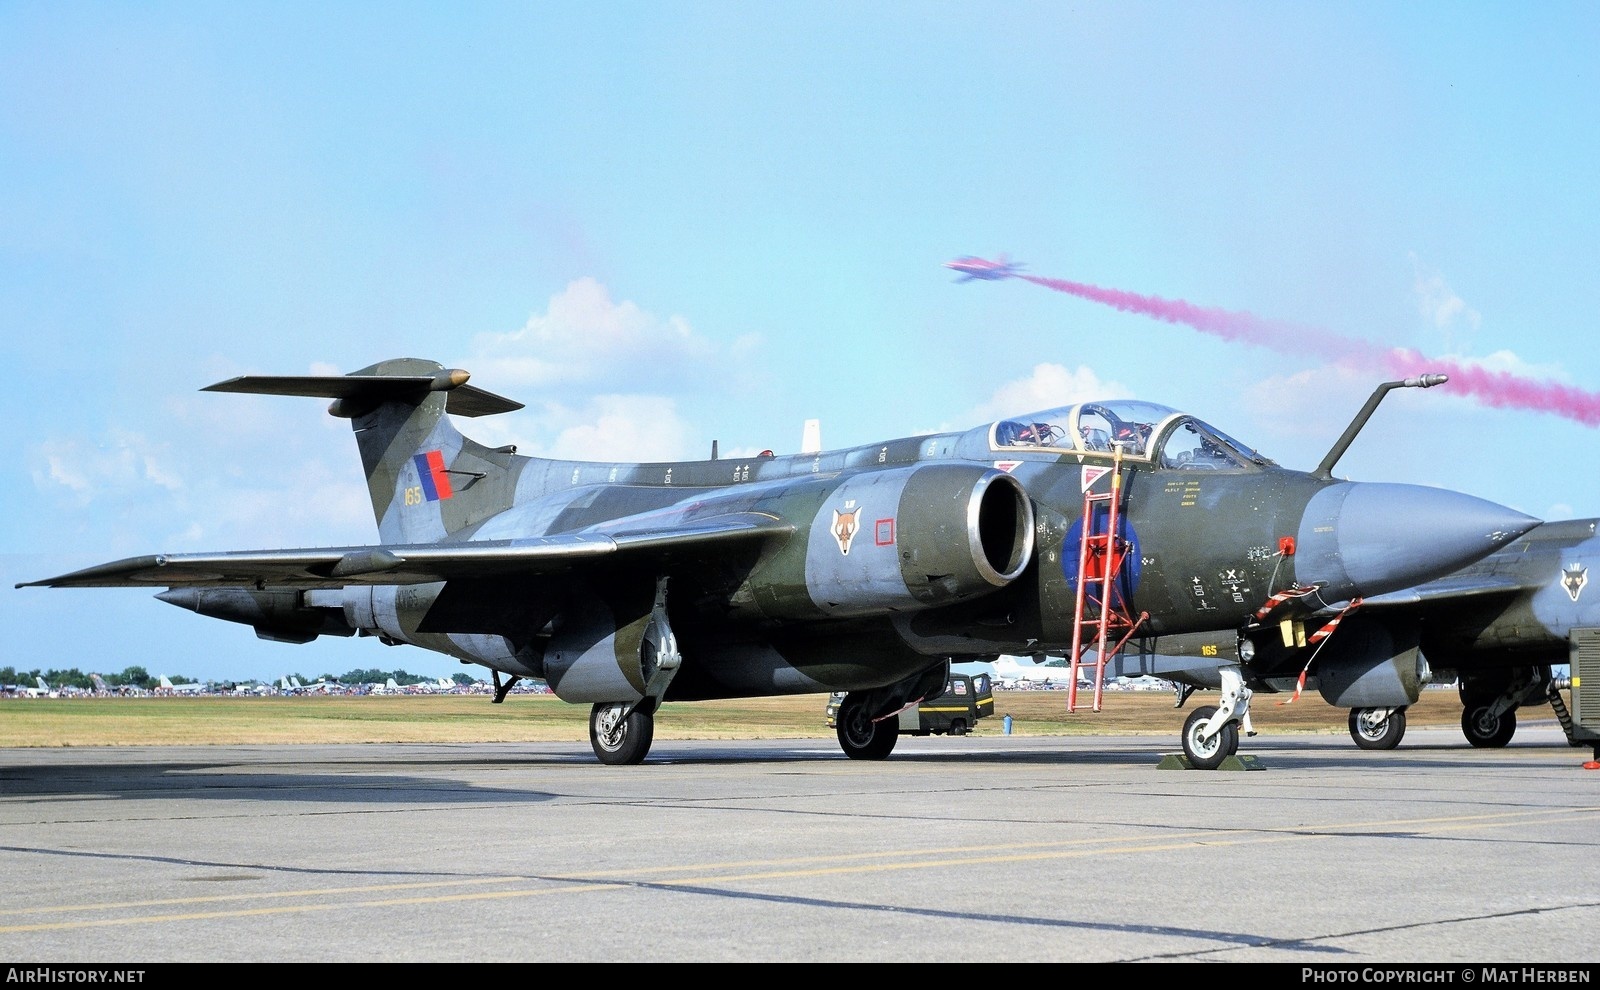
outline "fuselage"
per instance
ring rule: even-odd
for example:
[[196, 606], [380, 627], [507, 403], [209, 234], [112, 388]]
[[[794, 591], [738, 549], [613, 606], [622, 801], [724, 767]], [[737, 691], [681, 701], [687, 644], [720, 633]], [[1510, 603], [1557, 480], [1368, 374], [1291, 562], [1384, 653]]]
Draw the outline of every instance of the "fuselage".
[[[687, 546], [679, 557], [618, 564], [583, 576], [476, 587], [471, 597], [442, 585], [396, 589], [391, 603], [377, 587], [361, 617], [379, 624], [378, 634], [512, 672], [549, 678], [560, 694], [560, 671], [547, 662], [578, 597], [606, 601], [617, 625], [640, 607], [616, 590], [667, 578], [671, 621], [688, 659], [667, 696], [695, 698], [859, 689], [900, 680], [941, 656], [961, 661], [1007, 654], [1066, 654], [1104, 608], [1137, 620], [1140, 636], [1238, 628], [1288, 589], [1316, 591], [1278, 608], [1315, 607], [1413, 585], [1483, 556], [1535, 520], [1467, 495], [1413, 486], [1351, 483], [1284, 469], [1192, 417], [1149, 403], [1086, 403], [960, 432], [924, 435], [814, 454], [628, 464], [539, 459], [487, 450], [450, 431], [440, 437], [441, 456], [457, 477], [481, 477], [439, 503], [409, 493], [403, 469], [396, 474], [396, 502], [382, 518], [385, 542], [512, 541], [563, 534], [609, 537], [640, 531], [692, 530], [698, 522], [740, 514], [785, 522], [793, 535], [711, 555]], [[1079, 584], [1086, 510], [1091, 536], [1106, 536], [1112, 500], [1118, 507], [1115, 573]], [[591, 615], [583, 627], [604, 632], [609, 620]]]

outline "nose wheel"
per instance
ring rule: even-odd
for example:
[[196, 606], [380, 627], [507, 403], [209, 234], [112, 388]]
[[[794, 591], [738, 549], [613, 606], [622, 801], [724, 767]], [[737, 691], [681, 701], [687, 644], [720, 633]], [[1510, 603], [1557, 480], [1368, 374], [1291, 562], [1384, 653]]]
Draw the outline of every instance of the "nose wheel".
[[1227, 757], [1235, 754], [1238, 746], [1238, 723], [1232, 720], [1223, 723], [1220, 728], [1212, 729], [1210, 724], [1219, 709], [1215, 706], [1202, 706], [1193, 711], [1185, 722], [1182, 735], [1182, 745], [1185, 756], [1192, 767], [1198, 769], [1213, 770], [1218, 768]]
[[1186, 719], [1181, 737], [1184, 754], [1190, 766], [1196, 769], [1214, 770], [1237, 751], [1240, 731], [1251, 737], [1256, 734], [1250, 719], [1249, 706], [1252, 693], [1244, 684], [1241, 667], [1236, 664], [1225, 664], [1217, 668], [1221, 683], [1221, 706], [1200, 706]]

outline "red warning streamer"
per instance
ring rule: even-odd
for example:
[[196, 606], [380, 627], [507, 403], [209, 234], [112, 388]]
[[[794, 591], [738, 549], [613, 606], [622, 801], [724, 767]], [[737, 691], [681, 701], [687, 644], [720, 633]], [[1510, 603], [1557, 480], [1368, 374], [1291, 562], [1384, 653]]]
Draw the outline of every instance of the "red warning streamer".
[[1308, 643], [1318, 644], [1300, 673], [1295, 690], [1289, 700], [1275, 702], [1280, 706], [1292, 703], [1300, 697], [1304, 687], [1310, 667], [1321, 647], [1337, 628], [1344, 617], [1361, 605], [1363, 599], [1355, 598], [1343, 609], [1308, 638]]
[[1275, 594], [1269, 597], [1263, 605], [1257, 609], [1255, 616], [1258, 621], [1263, 619], [1282, 604], [1287, 601], [1304, 597], [1313, 593], [1318, 589], [1315, 585], [1307, 587], [1295, 587]]

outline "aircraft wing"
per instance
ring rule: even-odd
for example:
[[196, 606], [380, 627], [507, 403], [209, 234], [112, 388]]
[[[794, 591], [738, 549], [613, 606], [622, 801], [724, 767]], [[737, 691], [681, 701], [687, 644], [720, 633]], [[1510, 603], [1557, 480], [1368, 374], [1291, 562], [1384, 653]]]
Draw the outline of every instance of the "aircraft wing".
[[127, 558], [37, 581], [17, 583], [16, 587], [253, 587], [334, 588], [349, 585], [421, 584], [458, 579], [538, 575], [566, 570], [581, 562], [603, 558], [674, 557], [792, 534], [793, 525], [761, 513], [734, 513], [706, 519], [606, 533], [590, 532], [521, 539], [437, 544], [388, 545], [209, 553], [147, 555]]

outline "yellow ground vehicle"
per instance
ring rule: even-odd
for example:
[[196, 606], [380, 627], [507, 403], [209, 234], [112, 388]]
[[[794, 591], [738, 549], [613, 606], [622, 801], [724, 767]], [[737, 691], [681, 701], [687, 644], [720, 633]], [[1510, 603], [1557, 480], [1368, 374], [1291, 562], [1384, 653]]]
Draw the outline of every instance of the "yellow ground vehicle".
[[[973, 730], [978, 720], [994, 713], [993, 685], [988, 674], [969, 675], [956, 673], [949, 676], [943, 693], [907, 707], [898, 714], [899, 733], [907, 735], [935, 735], [940, 734], [963, 735]], [[827, 726], [837, 729], [837, 714], [845, 695], [844, 691], [830, 694], [826, 709]]]

